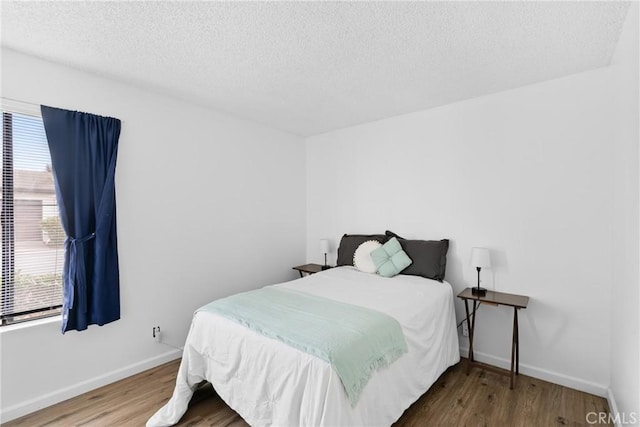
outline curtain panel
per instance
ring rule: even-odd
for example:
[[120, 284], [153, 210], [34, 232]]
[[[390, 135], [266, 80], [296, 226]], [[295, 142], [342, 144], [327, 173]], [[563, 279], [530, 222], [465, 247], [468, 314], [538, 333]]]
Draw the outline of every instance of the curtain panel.
[[45, 106], [40, 106], [52, 162], [52, 167], [61, 223], [67, 236], [65, 243], [65, 257], [63, 271], [63, 288], [62, 333], [71, 330], [85, 330], [91, 324], [102, 325], [120, 319], [119, 274], [116, 225], [115, 176], [116, 160], [121, 123], [118, 119]]

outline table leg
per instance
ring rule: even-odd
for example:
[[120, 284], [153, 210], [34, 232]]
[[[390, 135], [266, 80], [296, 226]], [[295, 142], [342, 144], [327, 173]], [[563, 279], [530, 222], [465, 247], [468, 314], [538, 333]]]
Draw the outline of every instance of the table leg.
[[473, 311], [471, 319], [471, 327], [469, 331], [470, 343], [470, 362], [474, 362], [475, 360], [473, 352], [473, 345], [475, 329], [476, 317], [477, 310], [480, 304], [480, 302], [474, 300], [473, 303]]
[[517, 330], [518, 326], [517, 321], [517, 308], [514, 307], [514, 318], [513, 322], [512, 341], [511, 363], [510, 374], [510, 389], [513, 389], [514, 383], [514, 365], [516, 352], [517, 342]]
[[515, 367], [516, 371], [515, 372], [517, 376], [519, 373], [519, 331], [518, 316], [517, 314], [518, 310], [516, 307], [515, 311], [515, 315], [516, 335], [516, 360]]
[[468, 301], [466, 298], [464, 301], [465, 307], [466, 317], [465, 321], [467, 322], [467, 328], [469, 332], [469, 351], [467, 367], [467, 376], [470, 372], [471, 364], [473, 357], [473, 337], [471, 332], [472, 326], [470, 318], [470, 314], [468, 305]]

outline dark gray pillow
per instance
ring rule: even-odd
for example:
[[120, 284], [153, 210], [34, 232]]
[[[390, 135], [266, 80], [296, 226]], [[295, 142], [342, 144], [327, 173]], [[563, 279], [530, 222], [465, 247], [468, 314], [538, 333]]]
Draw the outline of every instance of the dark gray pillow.
[[388, 238], [396, 237], [400, 243], [402, 248], [413, 262], [410, 266], [403, 270], [400, 274], [421, 276], [426, 278], [443, 281], [445, 277], [446, 265], [446, 257], [449, 245], [449, 240], [445, 239], [438, 241], [412, 240], [405, 239], [392, 232], [387, 230], [386, 234]]
[[375, 240], [383, 244], [388, 240], [387, 236], [382, 234], [374, 235], [352, 235], [344, 234], [341, 239], [338, 249], [337, 266], [344, 266], [346, 265], [353, 266], [353, 260], [354, 254], [359, 245], [366, 241]]

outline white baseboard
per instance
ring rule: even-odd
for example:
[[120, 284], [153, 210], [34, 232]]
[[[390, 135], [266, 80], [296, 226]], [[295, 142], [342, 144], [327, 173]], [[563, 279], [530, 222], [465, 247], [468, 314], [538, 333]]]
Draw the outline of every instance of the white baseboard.
[[607, 399], [609, 407], [609, 413], [614, 415], [614, 422], [616, 427], [621, 427], [621, 420], [616, 418], [615, 419], [615, 415], [619, 413], [613, 392], [610, 387], [607, 390]]
[[181, 357], [181, 351], [176, 349], [162, 354], [124, 367], [96, 377], [75, 384], [64, 388], [6, 408], [0, 412], [0, 422], [6, 422], [15, 419], [49, 406], [117, 381], [176, 359]]
[[[533, 366], [520, 363], [519, 372], [526, 375], [556, 384], [571, 388], [602, 397], [608, 398], [608, 387], [603, 385], [594, 383], [581, 379], [550, 371]], [[480, 362], [508, 370], [510, 369], [511, 360], [480, 352], [474, 351], [474, 359]], [[468, 348], [460, 347], [460, 355], [463, 357], [468, 357]]]

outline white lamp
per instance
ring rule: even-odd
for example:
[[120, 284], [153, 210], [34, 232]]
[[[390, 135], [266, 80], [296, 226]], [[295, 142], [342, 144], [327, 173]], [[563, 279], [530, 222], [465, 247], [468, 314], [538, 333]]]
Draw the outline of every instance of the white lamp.
[[471, 265], [476, 267], [478, 275], [478, 280], [476, 288], [472, 288], [472, 294], [482, 296], [486, 294], [486, 289], [480, 287], [480, 272], [482, 268], [491, 268], [490, 254], [489, 249], [485, 248], [477, 247], [473, 247], [471, 254]]
[[330, 246], [329, 241], [328, 239], [321, 239], [320, 242], [320, 250], [324, 255], [324, 264], [322, 268], [324, 270], [329, 268], [327, 264], [327, 254], [330, 250]]

